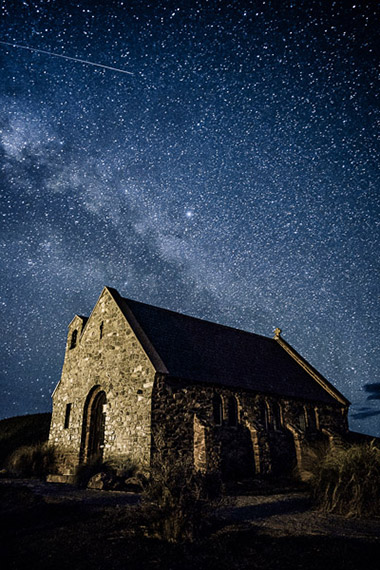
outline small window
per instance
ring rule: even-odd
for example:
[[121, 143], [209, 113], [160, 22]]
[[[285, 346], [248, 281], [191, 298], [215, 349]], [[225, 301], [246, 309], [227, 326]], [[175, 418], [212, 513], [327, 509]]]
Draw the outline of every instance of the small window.
[[104, 322], [102, 321], [99, 328], [100, 330], [100, 338], [101, 340], [103, 336]]
[[72, 333], [71, 338], [70, 349], [76, 348], [75, 347], [77, 343], [77, 339], [78, 331], [76, 328]]
[[216, 394], [213, 398], [213, 418], [216, 425], [222, 425], [223, 421], [223, 414], [222, 401], [220, 396]]
[[70, 419], [72, 404], [70, 403], [66, 405], [65, 417], [64, 426], [65, 430], [66, 429], [68, 428], [70, 423]]
[[231, 426], [237, 426], [238, 420], [238, 411], [236, 398], [234, 396], [230, 396], [228, 400], [228, 425]]

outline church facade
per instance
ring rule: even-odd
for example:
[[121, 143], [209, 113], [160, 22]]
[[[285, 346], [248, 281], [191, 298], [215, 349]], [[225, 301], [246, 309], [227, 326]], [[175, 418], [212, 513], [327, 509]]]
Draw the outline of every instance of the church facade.
[[201, 473], [218, 472], [225, 478], [244, 478], [256, 475], [289, 473], [296, 465], [301, 466], [305, 451], [313, 442], [324, 440], [333, 443], [347, 434], [348, 400], [281, 338], [280, 330], [276, 329], [274, 339], [209, 322], [123, 298], [116, 290], [105, 287], [89, 318], [76, 315], [69, 326], [62, 376], [53, 394], [53, 409], [49, 441], [55, 448], [58, 459], [58, 472], [48, 478], [52, 481], [71, 482], [78, 465], [97, 459], [111, 462], [120, 470], [130, 461], [147, 470], [157, 461], [185, 462]]

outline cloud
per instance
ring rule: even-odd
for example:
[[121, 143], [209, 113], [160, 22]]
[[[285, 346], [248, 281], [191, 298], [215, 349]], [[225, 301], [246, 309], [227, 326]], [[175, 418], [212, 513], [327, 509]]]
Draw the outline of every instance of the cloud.
[[371, 411], [369, 410], [367, 411], [361, 411], [351, 415], [351, 418], [354, 419], [363, 419], [380, 415], [380, 410]]
[[56, 139], [54, 132], [38, 115], [33, 115], [19, 111], [5, 119], [4, 124], [0, 131], [0, 143], [7, 157], [21, 162], [26, 154], [32, 154], [35, 156], [42, 156], [44, 153], [44, 149]]
[[366, 400], [380, 400], [380, 382], [376, 382], [374, 383], [368, 383], [364, 385], [364, 390], [369, 393], [369, 395]]

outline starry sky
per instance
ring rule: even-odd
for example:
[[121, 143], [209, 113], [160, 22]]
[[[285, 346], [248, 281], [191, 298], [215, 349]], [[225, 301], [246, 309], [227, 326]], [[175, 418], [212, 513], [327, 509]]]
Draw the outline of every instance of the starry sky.
[[117, 68], [109, 69], [0, 43], [1, 293], [0, 299], [2, 327], [0, 418], [51, 410], [51, 394], [60, 377], [68, 325], [75, 313], [89, 315], [104, 285], [115, 287], [123, 296], [269, 336], [278, 325], [284, 338], [351, 400], [350, 428], [380, 436], [380, 393], [378, 337], [379, 309], [379, 196], [378, 15], [375, 2], [300, 0], [210, 1], [30, 1], [6, 0], [1, 3], [0, 41]]

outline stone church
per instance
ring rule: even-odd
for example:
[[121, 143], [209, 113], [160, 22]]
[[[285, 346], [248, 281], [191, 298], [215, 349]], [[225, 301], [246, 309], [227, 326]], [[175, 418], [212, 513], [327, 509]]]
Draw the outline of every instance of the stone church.
[[277, 328], [273, 339], [184, 315], [124, 298], [114, 289], [105, 287], [90, 316], [75, 316], [69, 326], [62, 376], [53, 394], [53, 410], [49, 441], [56, 449], [59, 458], [57, 474], [49, 476], [50, 481], [72, 482], [77, 466], [95, 459], [110, 461], [120, 469], [131, 460], [144, 469], [149, 469], [160, 456], [159, 461], [186, 462], [202, 473], [217, 472], [224, 478], [245, 478], [260, 474], [285, 474], [302, 464], [303, 454], [311, 443], [321, 440], [333, 443], [346, 435], [348, 429], [347, 416], [349, 401], [281, 337], [281, 331]]

